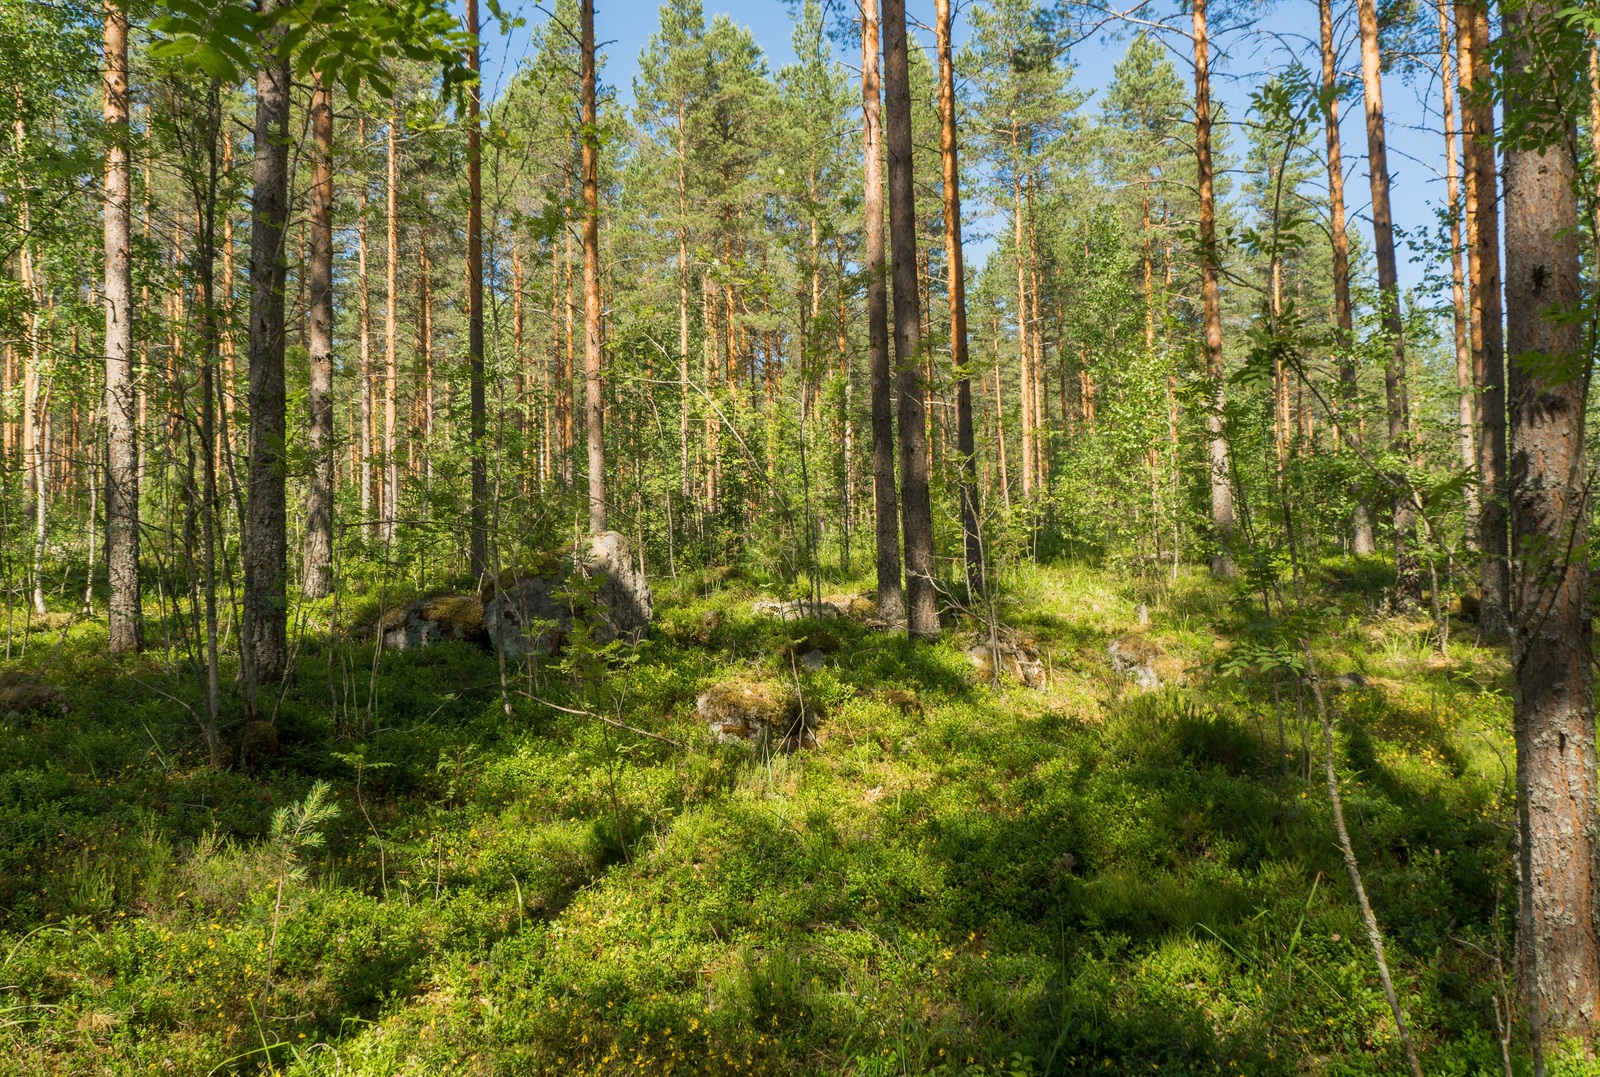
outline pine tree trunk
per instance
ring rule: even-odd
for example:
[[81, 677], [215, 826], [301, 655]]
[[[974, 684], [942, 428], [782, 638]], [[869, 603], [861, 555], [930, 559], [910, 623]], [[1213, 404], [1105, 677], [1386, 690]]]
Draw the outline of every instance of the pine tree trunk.
[[693, 497], [694, 484], [690, 463], [690, 446], [691, 392], [689, 372], [690, 319], [689, 310], [690, 270], [688, 251], [687, 160], [687, 118], [685, 104], [680, 100], [678, 113], [679, 163], [677, 176], [679, 204], [678, 252], [679, 316], [679, 372], [680, 495], [686, 505]]
[[1470, 288], [1474, 386], [1477, 405], [1476, 444], [1480, 513], [1477, 530], [1481, 556], [1480, 631], [1486, 639], [1504, 638], [1510, 630], [1510, 593], [1506, 491], [1507, 459], [1505, 353], [1502, 317], [1500, 229], [1494, 107], [1485, 92], [1489, 74], [1486, 58], [1490, 39], [1486, 4], [1465, 0], [1457, 5], [1458, 76], [1462, 86], [1468, 244], [1472, 251]]
[[[1464, 470], [1472, 472], [1477, 465], [1474, 438], [1474, 399], [1462, 238], [1462, 211], [1455, 120], [1455, 106], [1452, 68], [1450, 23], [1444, 0], [1438, 0], [1437, 18], [1440, 38], [1440, 63], [1443, 123], [1446, 148], [1446, 173], [1450, 231], [1454, 344], [1458, 387], [1458, 442]], [[1465, 490], [1466, 541], [1469, 548], [1476, 549], [1479, 510], [1476, 486], [1470, 485]]]
[[[1228, 444], [1224, 436], [1223, 417], [1225, 398], [1219, 280], [1215, 231], [1215, 206], [1211, 135], [1211, 112], [1208, 59], [1208, 37], [1205, 0], [1195, 0], [1192, 7], [1194, 61], [1197, 180], [1199, 200], [1198, 224], [1207, 376], [1211, 383], [1212, 395], [1206, 421], [1208, 434], [1209, 472], [1213, 531], [1218, 548], [1212, 559], [1213, 574], [1230, 578], [1235, 572], [1232, 551], [1235, 520]], [[1092, 403], [1088, 421], [1093, 425]]]
[[[374, 377], [371, 344], [371, 303], [368, 261], [368, 186], [365, 171], [362, 167], [357, 195], [357, 279], [360, 367], [359, 403], [360, 409], [358, 424], [360, 500], [363, 524], [370, 534], [376, 534], [373, 491], [374, 485], [373, 463], [374, 419], [373, 393]], [[362, 154], [366, 151], [365, 116], [358, 117], [358, 140]]]
[[[1354, 348], [1353, 316], [1350, 290], [1348, 237], [1347, 233], [1337, 91], [1337, 76], [1331, 5], [1331, 0], [1319, 0], [1321, 35], [1322, 89], [1326, 97], [1325, 122], [1332, 249], [1332, 281], [1335, 299], [1336, 335], [1335, 340], [1339, 377], [1338, 420], [1345, 425], [1348, 436], [1354, 437], [1352, 426], [1358, 429], [1359, 390]], [[1352, 551], [1358, 556], [1370, 556], [1375, 550], [1370, 507], [1366, 493], [1356, 486], [1351, 491], [1354, 507], [1352, 526]]]
[[978, 596], [985, 593], [981, 534], [979, 528], [975, 436], [973, 422], [961, 219], [958, 144], [953, 65], [951, 0], [936, 0], [936, 40], [939, 74], [938, 104], [941, 128], [942, 185], [949, 302], [952, 363], [956, 378], [957, 449], [961, 459], [960, 508], [963, 533], [963, 547], [969, 595]]
[[287, 646], [285, 432], [286, 425], [285, 352], [284, 240], [289, 211], [288, 164], [290, 72], [287, 61], [275, 59], [258, 70], [253, 178], [249, 344], [249, 430], [246, 515], [242, 535], [244, 586], [242, 642], [246, 712], [253, 718], [263, 715], [258, 688], [281, 681], [287, 672]]
[[868, 326], [878, 617], [892, 624], [905, 617], [905, 598], [901, 580], [899, 504], [895, 465], [894, 421], [889, 346], [887, 273], [884, 243], [883, 159], [879, 70], [880, 15], [877, 0], [863, 0], [863, 42], [862, 75], [864, 144], [864, 198]]
[[925, 398], [921, 366], [921, 331], [918, 289], [910, 77], [904, 0], [883, 0], [885, 123], [893, 281], [895, 360], [898, 372], [898, 434], [908, 635], [914, 638], [934, 638], [940, 630], [936, 593]]
[[[1017, 281], [1017, 305], [1016, 309], [1021, 433], [1021, 481], [1024, 500], [1031, 496], [1034, 487], [1035, 433], [1035, 420], [1032, 391], [1034, 382], [1030, 365], [1030, 351], [1028, 337], [1028, 304], [1024, 257], [1023, 253], [1025, 229], [1020, 177], [1021, 164], [1017, 160], [1012, 182], [1014, 238], [1014, 257]], [[1013, 155], [1017, 153], [1017, 129], [1013, 121], [1012, 137]]]
[[386, 267], [385, 355], [384, 384], [382, 517], [384, 538], [392, 544], [397, 534], [399, 471], [397, 443], [398, 397], [398, 365], [397, 361], [399, 232], [398, 173], [400, 113], [397, 102], [393, 102], [388, 123], [386, 173]]
[[333, 126], [331, 90], [317, 74], [311, 104], [311, 123], [314, 145], [314, 167], [308, 207], [310, 220], [309, 309], [309, 419], [307, 444], [311, 467], [307, 492], [302, 588], [307, 598], [318, 599], [331, 595], [334, 479], [334, 434], [332, 391], [333, 367], [333, 235], [332, 231], [333, 187]]
[[[1390, 451], [1398, 460], [1410, 457], [1409, 417], [1406, 377], [1406, 358], [1399, 294], [1381, 84], [1381, 58], [1375, 0], [1358, 0], [1361, 52], [1375, 256], [1379, 288], [1380, 321], [1389, 346], [1385, 370], [1385, 387]], [[1421, 598], [1422, 572], [1415, 550], [1416, 514], [1406, 476], [1398, 472], [1391, 475], [1396, 574], [1395, 601], [1401, 607], [1414, 606]]]
[[126, 12], [118, 2], [107, 2], [104, 29], [103, 115], [108, 138], [105, 172], [105, 206], [104, 221], [106, 352], [104, 403], [108, 447], [106, 481], [106, 553], [110, 590], [108, 609], [108, 650], [113, 653], [137, 652], [143, 643], [139, 584], [139, 484], [136, 398], [132, 360], [131, 181], [127, 149], [129, 98]]
[[[1600, 994], [1600, 949], [1595, 930], [1597, 867], [1597, 777], [1587, 541], [1589, 505], [1584, 444], [1588, 383], [1583, 326], [1574, 316], [1582, 305], [1574, 127], [1564, 118], [1559, 126], [1535, 127], [1527, 133], [1545, 146], [1514, 145], [1505, 152], [1505, 285], [1511, 448], [1512, 686], [1518, 793], [1521, 975], [1536, 1052], [1542, 1036], [1593, 1038]], [[1543, 88], [1560, 83], [1557, 66], [1532, 42], [1566, 32], [1549, 0], [1533, 0], [1505, 13], [1505, 38], [1509, 44], [1507, 109], [1527, 115], [1552, 114], [1562, 107]]]
[[[470, 489], [469, 534], [469, 570], [475, 579], [484, 579], [490, 570], [487, 531], [488, 508], [483, 301], [481, 142], [480, 119], [481, 85], [475, 80], [468, 84], [467, 119], [468, 222], [467, 229]], [[468, 51], [468, 68], [475, 73], [479, 70], [479, 47], [476, 42], [479, 27], [478, 0], [466, 0], [466, 27], [474, 42]]]
[[581, 85], [583, 237], [586, 433], [588, 468], [588, 515], [591, 534], [607, 530], [607, 510], [604, 441], [604, 405], [601, 377], [601, 301], [599, 272], [598, 143], [593, 0], [581, 0], [582, 34]]

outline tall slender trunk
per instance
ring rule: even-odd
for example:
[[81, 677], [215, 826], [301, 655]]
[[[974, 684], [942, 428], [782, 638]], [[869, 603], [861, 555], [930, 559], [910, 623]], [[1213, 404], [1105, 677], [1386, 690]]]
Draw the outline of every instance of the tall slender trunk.
[[607, 530], [607, 512], [604, 441], [604, 403], [601, 376], [601, 303], [599, 269], [598, 144], [593, 0], [581, 0], [581, 88], [583, 236], [586, 436], [588, 465], [588, 509], [589, 529], [593, 534]]
[[419, 333], [422, 364], [422, 430], [425, 449], [422, 464], [422, 474], [427, 481], [433, 477], [433, 439], [436, 425], [435, 374], [433, 347], [434, 326], [433, 309], [432, 264], [428, 248], [426, 227], [419, 230]]
[[333, 235], [332, 231], [333, 187], [333, 120], [330, 88], [317, 73], [311, 103], [311, 123], [314, 145], [314, 168], [309, 200], [310, 240], [309, 288], [308, 293], [309, 332], [308, 453], [310, 457], [310, 473], [306, 499], [306, 528], [303, 552], [302, 587], [307, 598], [318, 599], [331, 595], [333, 580], [332, 557], [334, 490], [334, 431], [332, 390], [333, 368]]
[[911, 103], [906, 21], [904, 0], [883, 0], [885, 123], [893, 277], [895, 360], [898, 372], [898, 434], [908, 635], [914, 638], [935, 638], [940, 629], [935, 578], [925, 393], [920, 361], [922, 346], [918, 289]]
[[[1463, 468], [1470, 473], [1476, 469], [1476, 455], [1474, 440], [1474, 399], [1462, 238], [1462, 210], [1455, 119], [1454, 79], [1452, 69], [1450, 19], [1446, 12], [1446, 0], [1436, 0], [1440, 45], [1440, 65], [1451, 254], [1454, 345], [1458, 386], [1458, 440]], [[1476, 486], [1469, 485], [1466, 490], [1466, 540], [1469, 548], [1476, 548], [1479, 510]]]
[[[42, 574], [48, 522], [47, 457], [47, 428], [48, 393], [42, 342], [44, 303], [44, 290], [38, 279], [31, 245], [27, 238], [31, 233], [30, 205], [24, 189], [18, 196], [19, 226], [24, 239], [17, 252], [19, 281], [28, 299], [23, 401], [24, 487], [28, 511], [33, 515], [33, 540], [31, 544], [31, 600], [35, 616], [43, 617], [46, 612]], [[19, 119], [16, 124], [16, 136], [19, 146], [25, 139], [24, 123]]]
[[[1520, 888], [1520, 955], [1537, 1072], [1542, 1071], [1541, 1035], [1594, 1037], [1600, 991], [1600, 945], [1595, 928], [1597, 871], [1597, 775], [1587, 541], [1590, 509], [1584, 446], [1589, 377], [1583, 327], [1575, 316], [1584, 302], [1580, 270], [1579, 211], [1576, 190], [1576, 133], [1570, 116], [1528, 131], [1529, 139], [1507, 148], [1505, 159], [1505, 288], [1511, 448], [1512, 690], [1517, 763]], [[1561, 104], [1544, 87], [1560, 85], [1560, 66], [1537, 43], [1567, 32], [1557, 7], [1545, 0], [1505, 9], [1505, 38], [1509, 44], [1507, 109], [1527, 115], [1560, 115]]]
[[129, 21], [118, 0], [107, 0], [104, 24], [103, 116], [108, 138], [105, 172], [104, 252], [105, 348], [106, 353], [104, 403], [108, 447], [105, 496], [106, 552], [110, 592], [108, 608], [108, 650], [114, 653], [137, 652], [143, 643], [139, 584], [139, 497], [137, 405], [132, 362], [131, 181], [127, 149], [129, 99], [127, 38]]
[[864, 197], [868, 330], [878, 616], [891, 624], [905, 617], [905, 599], [901, 577], [899, 505], [895, 467], [894, 416], [889, 348], [888, 301], [884, 240], [883, 161], [879, 67], [880, 18], [878, 0], [863, 0], [862, 67], [864, 153]]
[[1231, 577], [1235, 573], [1232, 551], [1235, 522], [1228, 442], [1225, 437], [1223, 419], [1225, 396], [1218, 265], [1215, 231], [1215, 207], [1206, 8], [1205, 0], [1195, 0], [1192, 6], [1197, 180], [1199, 201], [1198, 232], [1207, 376], [1211, 383], [1211, 397], [1206, 418], [1212, 522], [1217, 548], [1212, 560], [1212, 572], [1218, 576]]
[[1004, 408], [1000, 366], [998, 317], [995, 326], [995, 403], [994, 410], [996, 434], [998, 466], [1003, 503], [1009, 511], [1011, 505], [1011, 496], [1006, 452]]
[[206, 96], [208, 149], [206, 185], [197, 195], [198, 222], [195, 261], [201, 304], [202, 361], [200, 367], [200, 408], [198, 431], [203, 455], [199, 513], [202, 521], [200, 586], [203, 592], [206, 678], [206, 716], [203, 726], [212, 767], [222, 767], [228, 758], [220, 735], [221, 699], [216, 554], [219, 530], [217, 473], [216, 394], [215, 374], [219, 357], [220, 324], [215, 292], [216, 221], [221, 177], [216, 144], [223, 139], [225, 160], [227, 141], [220, 85], [213, 81]]
[[1487, 4], [1464, 0], [1457, 5], [1458, 75], [1462, 88], [1468, 242], [1472, 251], [1470, 291], [1474, 389], [1477, 403], [1476, 444], [1480, 512], [1477, 530], [1481, 556], [1480, 630], [1487, 639], [1505, 638], [1510, 628], [1509, 542], [1505, 483], [1507, 473], [1506, 372], [1501, 290], [1502, 286], [1494, 105], [1486, 90], [1489, 72], [1486, 60], [1490, 43]]
[[842, 393], [841, 419], [842, 423], [841, 466], [842, 500], [841, 540], [841, 568], [848, 579], [851, 571], [851, 539], [856, 525], [856, 481], [854, 445], [853, 382], [849, 349], [848, 326], [846, 255], [843, 236], [835, 235], [838, 277], [836, 323], [836, 337]]
[[397, 444], [398, 392], [398, 364], [397, 360], [399, 232], [398, 173], [400, 113], [397, 102], [393, 102], [388, 122], [386, 165], [386, 237], [385, 356], [384, 383], [382, 516], [384, 538], [392, 544], [397, 534], [399, 471]]
[[[1326, 102], [1324, 117], [1327, 152], [1333, 282], [1336, 324], [1335, 348], [1339, 374], [1338, 421], [1347, 428], [1353, 425], [1358, 429], [1359, 389], [1355, 353], [1349, 273], [1349, 250], [1347, 233], [1337, 87], [1337, 61], [1333, 36], [1331, 0], [1318, 0], [1321, 38], [1322, 86]], [[1356, 485], [1351, 491], [1354, 507], [1352, 523], [1352, 551], [1359, 556], [1370, 556], [1375, 549], [1368, 495]]]
[[[357, 279], [360, 368], [359, 399], [360, 412], [358, 422], [360, 500], [363, 523], [370, 533], [376, 533], [373, 497], [374, 479], [373, 468], [374, 412], [373, 400], [374, 374], [371, 344], [371, 302], [368, 260], [368, 185], [364, 167], [359, 170], [357, 198]], [[365, 115], [358, 117], [358, 140], [362, 155], [366, 153], [366, 123]]]
[[689, 307], [690, 273], [688, 250], [687, 145], [687, 111], [685, 103], [680, 99], [678, 114], [679, 158], [677, 177], [679, 207], [678, 246], [679, 324], [679, 366], [680, 495], [686, 504], [693, 495], [693, 479], [690, 463], [690, 421], [691, 417], [689, 363], [690, 325]]
[[516, 371], [515, 380], [516, 388], [515, 403], [516, 426], [521, 438], [522, 468], [522, 485], [525, 495], [528, 491], [533, 468], [531, 434], [532, 428], [530, 403], [531, 365], [525, 356], [524, 265], [519, 238], [514, 230], [511, 236], [512, 269], [511, 300], [512, 361]]
[[[1411, 445], [1406, 377], [1406, 359], [1397, 272], [1381, 80], [1381, 58], [1375, 0], [1358, 0], [1362, 68], [1375, 255], [1379, 288], [1380, 321], [1389, 346], [1385, 370], [1385, 385], [1390, 452], [1398, 459], [1409, 458]], [[1400, 606], [1414, 605], [1421, 597], [1422, 572], [1415, 549], [1416, 515], [1408, 480], [1402, 471], [1390, 475], [1396, 573], [1395, 598]]]
[[[1034, 464], [1035, 414], [1033, 404], [1033, 379], [1030, 363], [1031, 354], [1028, 337], [1028, 305], [1024, 253], [1025, 225], [1020, 175], [1021, 165], [1018, 159], [1012, 181], [1014, 238], [1014, 255], [1017, 283], [1017, 305], [1016, 310], [1021, 431], [1022, 494], [1025, 499], [1031, 496], [1034, 485]], [[1017, 153], [1018, 132], [1013, 119], [1012, 132], [1013, 155]]]
[[[469, 534], [469, 569], [475, 579], [482, 579], [490, 572], [487, 531], [488, 507], [483, 302], [482, 204], [480, 114], [482, 88], [476, 79], [468, 85], [467, 118], [468, 223], [467, 230], [470, 491]], [[472, 39], [467, 58], [469, 71], [479, 72], [479, 17], [477, 0], [466, 0], [466, 30]]]
[[982, 546], [979, 528], [975, 440], [973, 422], [961, 223], [961, 205], [952, 48], [952, 16], [950, 0], [936, 0], [936, 44], [938, 57], [943, 201], [950, 316], [951, 352], [956, 379], [957, 445], [961, 460], [960, 495], [964, 553], [969, 594], [976, 596], [984, 593]]
[[253, 180], [249, 344], [249, 425], [246, 517], [243, 530], [244, 600], [242, 642], [246, 712], [256, 718], [263, 712], [257, 694], [260, 686], [280, 682], [287, 672], [287, 646], [285, 433], [286, 429], [284, 243], [289, 211], [288, 164], [290, 72], [287, 60], [272, 59], [257, 71]]
[[564, 355], [558, 399], [561, 416], [561, 478], [564, 489], [570, 489], [574, 481], [573, 450], [575, 446], [574, 419], [575, 404], [573, 391], [575, 336], [572, 280], [573, 276], [573, 239], [569, 208], [566, 212], [567, 226], [564, 230], [564, 244], [562, 253], [563, 287], [562, 303], [564, 315]]

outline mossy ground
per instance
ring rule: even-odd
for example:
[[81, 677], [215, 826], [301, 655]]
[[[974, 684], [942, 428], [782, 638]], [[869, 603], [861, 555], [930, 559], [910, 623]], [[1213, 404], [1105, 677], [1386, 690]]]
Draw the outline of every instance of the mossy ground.
[[[279, 705], [281, 756], [256, 773], [204, 767], [194, 686], [153, 657], [115, 662], [91, 626], [37, 634], [14, 668], [63, 690], [66, 713], [12, 713], [0, 721], [0, 1072], [199, 1075], [275, 1069], [316, 1074], [746, 1073], [1147, 1074], [1401, 1073], [1404, 1064], [1332, 834], [1315, 717], [1289, 680], [1217, 674], [1217, 657], [1252, 633], [1252, 608], [1199, 577], [1137, 589], [1089, 567], [1030, 568], [1008, 582], [1007, 620], [1034, 640], [1050, 672], [1045, 690], [978, 683], [957, 630], [932, 646], [846, 624], [783, 624], [750, 615], [755, 589], [736, 580], [657, 582], [658, 631], [598, 687], [578, 688], [553, 668], [512, 670], [511, 715], [504, 713], [494, 657], [462, 643], [373, 660], [370, 642], [328, 640], [309, 616], [297, 676]], [[1510, 930], [1509, 721], [1504, 660], [1458, 624], [1447, 660], [1433, 655], [1424, 624], [1375, 618], [1362, 573], [1330, 574], [1343, 613], [1322, 632], [1324, 665], [1368, 680], [1334, 698], [1347, 815], [1429, 1074], [1500, 1074], [1493, 1002]], [[716, 743], [693, 713], [696, 693], [733, 675], [794, 682], [823, 717], [815, 745], [789, 756]], [[1112, 674], [1105, 644], [1134, 627], [1137, 601], [1151, 605], [1150, 636], [1189, 667], [1183, 684], [1139, 694]], [[341, 810], [296, 880], [268, 833], [273, 810], [299, 801], [318, 778], [331, 782]], [[792, 663], [790, 640], [824, 630], [840, 644], [817, 673]], [[670, 745], [533, 699], [581, 710], [596, 704]]]

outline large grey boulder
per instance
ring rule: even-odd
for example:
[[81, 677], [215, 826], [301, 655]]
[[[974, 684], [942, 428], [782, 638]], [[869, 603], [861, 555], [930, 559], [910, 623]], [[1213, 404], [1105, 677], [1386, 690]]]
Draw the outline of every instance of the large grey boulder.
[[636, 640], [648, 632], [653, 615], [653, 604], [648, 582], [635, 566], [626, 538], [613, 530], [581, 539], [576, 550], [568, 550], [548, 569], [500, 587], [484, 607], [484, 627], [492, 644], [514, 660], [530, 654], [547, 655], [557, 650], [572, 626], [572, 612], [565, 594], [575, 570], [596, 581], [593, 606], [588, 620], [595, 637], [601, 641]]

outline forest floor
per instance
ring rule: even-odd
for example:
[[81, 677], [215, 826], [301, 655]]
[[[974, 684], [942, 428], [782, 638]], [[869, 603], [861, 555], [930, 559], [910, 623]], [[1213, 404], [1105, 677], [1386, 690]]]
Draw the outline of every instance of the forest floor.
[[[68, 623], [34, 634], [26, 657], [7, 664], [0, 732], [0, 1072], [67, 1074], [593, 1074], [608, 1073], [1029, 1074], [1399, 1074], [1406, 1068], [1334, 837], [1314, 708], [1292, 678], [1270, 673], [1260, 602], [1197, 576], [1140, 585], [1100, 569], [1068, 565], [1021, 569], [1006, 583], [1004, 621], [1034, 643], [1048, 672], [1043, 688], [983, 682], [964, 651], [979, 635], [970, 622], [929, 645], [853, 623], [784, 623], [751, 612], [761, 589], [730, 574], [656, 583], [657, 630], [600, 679], [513, 668], [507, 716], [494, 655], [462, 643], [373, 659], [371, 643], [317, 635], [314, 614], [278, 715], [280, 754], [257, 771], [205, 767], [195, 685], [149, 656], [126, 662], [105, 656], [103, 629]], [[1328, 562], [1315, 582], [1332, 603], [1318, 637], [1323, 674], [1358, 673], [1332, 700], [1347, 819], [1428, 1074], [1502, 1074], [1496, 1019], [1511, 921], [1511, 746], [1504, 652], [1476, 647], [1460, 621], [1441, 657], [1425, 623], [1376, 615], [1384, 565]], [[695, 711], [698, 694], [730, 679], [798, 688], [819, 715], [814, 743], [790, 754], [716, 741]], [[1137, 632], [1175, 659], [1176, 682], [1143, 692], [1112, 670], [1107, 643]], [[792, 658], [801, 639], [829, 652], [815, 671]], [[337, 814], [314, 812], [320, 779]]]

